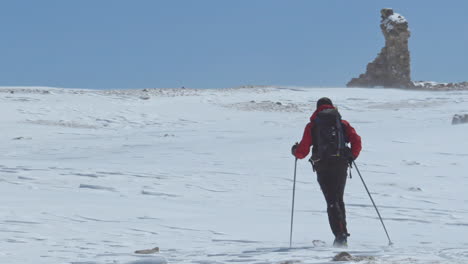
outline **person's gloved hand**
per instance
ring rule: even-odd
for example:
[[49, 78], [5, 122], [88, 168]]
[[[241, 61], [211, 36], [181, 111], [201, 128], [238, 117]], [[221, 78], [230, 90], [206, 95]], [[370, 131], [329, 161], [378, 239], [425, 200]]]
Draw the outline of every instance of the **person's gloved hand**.
[[295, 153], [297, 148], [299, 144], [297, 142], [292, 146], [291, 150], [291, 154], [295, 157]]

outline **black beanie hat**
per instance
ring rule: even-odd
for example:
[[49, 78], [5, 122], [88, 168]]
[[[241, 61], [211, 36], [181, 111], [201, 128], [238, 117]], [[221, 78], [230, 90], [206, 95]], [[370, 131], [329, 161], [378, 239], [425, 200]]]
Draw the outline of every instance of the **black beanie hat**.
[[317, 108], [323, 105], [331, 105], [333, 106], [331, 99], [330, 99], [326, 97], [324, 97], [320, 98], [317, 102]]

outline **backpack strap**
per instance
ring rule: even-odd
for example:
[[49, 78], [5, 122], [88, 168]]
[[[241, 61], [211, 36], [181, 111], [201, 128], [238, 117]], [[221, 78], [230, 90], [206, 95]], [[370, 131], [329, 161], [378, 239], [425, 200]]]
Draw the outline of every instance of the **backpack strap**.
[[346, 144], [345, 141], [344, 135], [345, 131], [344, 131], [342, 123], [340, 118], [337, 118], [336, 121], [336, 128], [340, 131], [338, 139], [338, 143], [337, 156], [341, 156], [343, 154], [340, 152], [344, 152], [345, 144]]
[[341, 124], [343, 132], [345, 143], [349, 143], [350, 142], [347, 134], [347, 126], [341, 119]]

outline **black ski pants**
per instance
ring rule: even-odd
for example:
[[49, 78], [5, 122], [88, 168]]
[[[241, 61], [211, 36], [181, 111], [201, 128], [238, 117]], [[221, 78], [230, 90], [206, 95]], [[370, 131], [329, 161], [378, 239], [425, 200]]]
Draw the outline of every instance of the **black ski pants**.
[[345, 159], [339, 158], [319, 161], [315, 166], [318, 181], [327, 203], [327, 210], [330, 226], [335, 237], [344, 236], [348, 235], [347, 229], [345, 206], [343, 198], [347, 175], [348, 163]]

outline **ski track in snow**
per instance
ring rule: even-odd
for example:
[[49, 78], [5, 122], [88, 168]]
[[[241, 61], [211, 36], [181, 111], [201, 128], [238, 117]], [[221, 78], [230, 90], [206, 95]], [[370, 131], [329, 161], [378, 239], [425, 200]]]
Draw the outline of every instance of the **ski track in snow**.
[[[193, 89], [97, 90], [62, 89], [42, 87], [0, 88], [0, 101], [2, 106], [0, 184], [0, 263], [146, 264], [165, 263], [252, 263], [256, 264], [329, 263], [340, 250], [331, 247], [332, 237], [328, 226], [325, 202], [307, 160], [298, 161], [293, 248], [288, 248], [292, 187], [293, 158], [289, 154], [290, 146], [300, 139], [318, 98], [329, 96], [363, 138], [363, 151], [357, 162], [383, 217], [394, 245], [389, 247], [377, 215], [354, 169], [348, 182], [345, 196], [350, 236], [348, 252], [363, 260], [358, 263], [468, 263], [468, 211], [466, 193], [468, 186], [468, 143], [465, 139], [468, 125], [450, 126], [452, 115], [468, 111], [468, 91], [448, 92], [410, 91], [387, 89], [272, 87], [197, 90]], [[157, 247], [161, 252], [151, 255], [134, 254], [135, 250]]]

